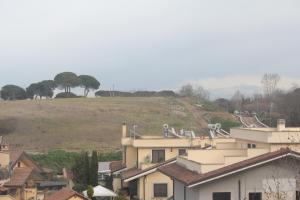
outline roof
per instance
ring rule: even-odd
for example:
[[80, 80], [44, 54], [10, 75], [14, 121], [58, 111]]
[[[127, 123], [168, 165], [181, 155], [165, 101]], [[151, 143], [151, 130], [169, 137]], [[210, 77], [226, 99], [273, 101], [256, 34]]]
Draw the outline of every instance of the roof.
[[157, 169], [158, 168], [171, 163], [176, 162], [176, 158], [175, 158], [168, 160], [164, 162], [160, 163], [157, 164], [147, 168], [143, 170], [136, 168], [131, 168], [122, 172], [121, 175], [121, 179], [126, 182], [130, 181], [143, 176], [151, 173], [156, 171]]
[[25, 158], [31, 162], [31, 166], [29, 167], [33, 167], [35, 171], [39, 172], [40, 173], [49, 173], [49, 172], [47, 169], [45, 172], [43, 168], [42, 168], [34, 162], [31, 158], [26, 152], [21, 150], [16, 150], [18, 151], [10, 151], [10, 159], [11, 165], [12, 167], [16, 165], [16, 163], [22, 159], [23, 158]]
[[67, 200], [72, 197], [75, 196], [81, 197], [83, 199], [88, 200], [90, 200], [82, 195], [83, 194], [78, 193], [75, 191], [69, 188], [66, 187], [46, 197], [45, 200]]
[[28, 178], [29, 178], [33, 171], [33, 168], [30, 168], [25, 167], [21, 168], [16, 168], [13, 172], [12, 176], [9, 181], [4, 184], [4, 186], [8, 187], [11, 186], [21, 186], [25, 184]]
[[174, 178], [179, 181], [182, 182], [187, 185], [188, 184], [196, 180], [201, 174], [198, 173], [194, 171], [192, 171], [182, 166], [177, 163], [173, 163], [159, 168], [158, 170], [168, 176]]
[[110, 162], [110, 163], [109, 167], [112, 173], [113, 173], [126, 168], [126, 167], [125, 163], [124, 165], [122, 161], [114, 161]]
[[300, 156], [300, 154], [291, 150], [287, 148], [285, 148], [277, 151], [271, 152], [239, 162], [234, 164], [223, 167], [203, 174], [196, 173], [198, 172], [193, 172], [183, 167], [178, 164], [173, 164], [165, 166], [159, 168], [159, 171], [182, 182], [190, 187], [191, 187], [205, 183], [223, 177], [233, 174], [267, 163], [281, 158], [290, 155]]
[[47, 187], [62, 186], [66, 186], [67, 184], [67, 182], [63, 181], [44, 181], [40, 183], [39, 186], [40, 187]]
[[13, 167], [18, 161], [21, 157], [24, 152], [24, 151], [19, 150], [17, 151], [10, 151], [10, 160], [12, 164]]
[[98, 162], [98, 173], [101, 172], [110, 172], [110, 162]]
[[[117, 195], [112, 191], [102, 186], [99, 185], [93, 188], [94, 192], [93, 197], [116, 197]], [[83, 192], [84, 196], [87, 196], [87, 190], [86, 190]]]

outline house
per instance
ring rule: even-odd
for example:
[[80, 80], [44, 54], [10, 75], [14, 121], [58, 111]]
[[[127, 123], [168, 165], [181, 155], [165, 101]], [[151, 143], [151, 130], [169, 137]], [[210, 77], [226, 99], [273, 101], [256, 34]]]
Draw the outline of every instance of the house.
[[98, 162], [98, 183], [103, 186], [105, 186], [105, 182], [111, 174], [110, 165], [111, 162]]
[[[175, 163], [160, 167], [159, 171], [170, 177], [174, 182], [174, 200], [222, 200], [247, 199], [251, 200], [274, 199], [294, 199], [298, 200], [300, 197], [300, 181], [299, 177], [300, 167], [300, 154], [287, 148], [271, 152], [270, 152], [213, 170], [206, 172], [196, 171], [195, 166], [189, 165], [179, 160]], [[201, 169], [201, 163], [193, 163], [196, 165]]]
[[0, 145], [0, 164], [1, 178], [0, 182], [1, 187], [0, 192], [0, 199], [23, 200], [43, 200], [46, 194], [49, 190], [56, 189], [62, 186], [60, 182], [56, 182], [50, 181], [52, 177], [52, 170], [44, 168], [40, 166], [32, 160], [30, 156], [26, 152], [19, 150], [15, 151], [10, 149], [8, 143], [4, 143], [2, 137], [0, 140], [1, 144]]
[[180, 133], [176, 133], [174, 129], [170, 129], [168, 126], [164, 125], [162, 136], [142, 136], [131, 130], [128, 134], [126, 124], [123, 124], [122, 129], [122, 137], [121, 142], [123, 150], [123, 159], [122, 163], [118, 163], [119, 170], [115, 171], [111, 170], [114, 177], [113, 181], [114, 191], [122, 190], [127, 192], [128, 196], [132, 199], [138, 199], [149, 200], [156, 199], [165, 200], [173, 196], [173, 180], [158, 170], [159, 167], [174, 162], [176, 157], [186, 155], [188, 150], [205, 149], [210, 147], [219, 143], [232, 143], [236, 142], [235, 139], [225, 137], [221, 138], [216, 138], [213, 140], [208, 137], [196, 137], [192, 131], [180, 131]]
[[85, 197], [81, 194], [69, 188], [66, 187], [46, 197], [45, 200], [89, 200], [89, 198]]

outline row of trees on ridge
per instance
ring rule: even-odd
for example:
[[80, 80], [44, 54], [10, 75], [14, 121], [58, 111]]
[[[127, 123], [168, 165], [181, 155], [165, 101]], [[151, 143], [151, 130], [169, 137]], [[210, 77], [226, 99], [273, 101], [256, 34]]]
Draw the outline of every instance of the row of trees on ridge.
[[3, 86], [0, 92], [2, 99], [7, 100], [16, 100], [29, 99], [27, 98], [34, 99], [41, 98], [46, 97], [44, 98], [49, 98], [53, 97], [55, 88], [56, 89], [64, 90], [64, 94], [71, 95], [71, 88], [80, 87], [84, 88], [83, 96], [87, 96], [91, 90], [96, 90], [100, 88], [100, 83], [95, 77], [88, 75], [81, 75], [77, 76], [74, 72], [63, 72], [56, 75], [53, 80], [45, 80], [35, 83], [30, 84], [26, 89], [16, 85], [7, 85]]

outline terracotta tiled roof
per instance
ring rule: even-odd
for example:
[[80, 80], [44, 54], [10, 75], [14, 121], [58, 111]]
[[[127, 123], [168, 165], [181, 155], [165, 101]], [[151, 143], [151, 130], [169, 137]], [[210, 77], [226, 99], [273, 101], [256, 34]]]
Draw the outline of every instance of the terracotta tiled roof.
[[109, 167], [111, 171], [111, 173], [121, 170], [126, 168], [126, 164], [125, 166], [122, 161], [112, 161], [109, 166]]
[[46, 197], [45, 200], [67, 200], [74, 196], [77, 196], [84, 200], [89, 200], [89, 199], [85, 197], [81, 194], [80, 194], [73, 190], [69, 188], [66, 187], [54, 193], [49, 196]]
[[10, 151], [10, 160], [13, 167], [18, 161], [21, 157], [24, 152], [25, 151], [18, 150], [16, 151]]
[[176, 161], [176, 158], [174, 158], [169, 160], [168, 160], [164, 162], [160, 163], [157, 164], [147, 168], [143, 170], [142, 170], [135, 168], [131, 168], [122, 172], [121, 175], [121, 179], [125, 180], [133, 177], [136, 176], [140, 175], [154, 169], [156, 169], [162, 166], [172, 162]]
[[10, 151], [10, 159], [11, 165], [12, 167], [16, 165], [17, 162], [25, 158], [26, 159], [30, 161], [31, 165], [30, 167], [33, 167], [35, 171], [37, 171], [39, 173], [48, 173], [48, 172], [43, 170], [43, 168], [38, 165], [37, 166], [37, 162], [36, 164], [32, 159], [26, 152], [21, 150], [16, 150], [18, 151]]
[[14, 169], [12, 176], [9, 181], [4, 184], [4, 186], [8, 187], [15, 186], [21, 186], [25, 184], [28, 178], [29, 178], [33, 171], [33, 168], [23, 167], [22, 168], [18, 168]]
[[136, 175], [140, 173], [142, 170], [135, 168], [132, 168], [128, 169], [122, 172], [121, 175], [121, 179], [127, 179]]
[[176, 179], [184, 183], [185, 184], [187, 184], [196, 180], [202, 175], [194, 171], [189, 170], [186, 168], [176, 163], [172, 163], [172, 164], [167, 165], [159, 168], [158, 170], [166, 175]]
[[201, 174], [196, 173], [189, 170], [176, 164], [169, 165], [158, 168], [161, 172], [182, 182], [187, 185], [192, 185], [201, 182], [206, 181], [213, 178], [216, 178], [221, 175], [234, 172], [241, 169], [246, 168], [259, 163], [263, 164], [264, 161], [273, 160], [271, 159], [279, 158], [283, 156], [287, 156], [288, 154], [292, 154], [300, 156], [300, 154], [291, 150], [287, 148], [283, 149], [280, 149], [280, 150], [268, 153], [252, 158], [243, 161], [214, 170], [207, 173]]

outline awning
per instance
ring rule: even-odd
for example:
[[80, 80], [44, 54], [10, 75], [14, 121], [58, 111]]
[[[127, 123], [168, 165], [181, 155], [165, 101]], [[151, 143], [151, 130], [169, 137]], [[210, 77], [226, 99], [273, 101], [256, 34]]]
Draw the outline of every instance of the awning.
[[[117, 195], [112, 191], [102, 186], [98, 185], [99, 186], [94, 187], [94, 193], [93, 197], [116, 197]], [[88, 197], [87, 195], [87, 191], [86, 189], [83, 193], [84, 196], [87, 197]]]

